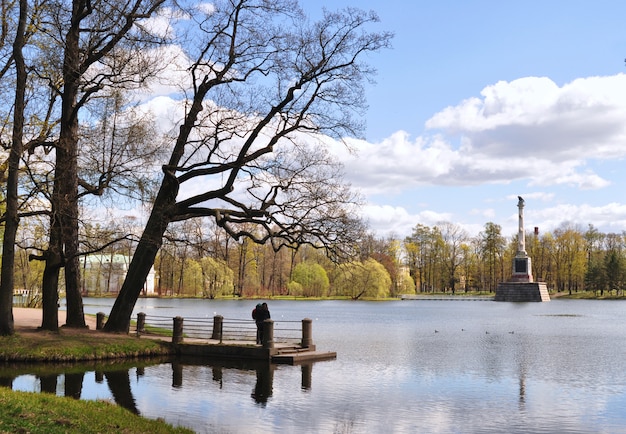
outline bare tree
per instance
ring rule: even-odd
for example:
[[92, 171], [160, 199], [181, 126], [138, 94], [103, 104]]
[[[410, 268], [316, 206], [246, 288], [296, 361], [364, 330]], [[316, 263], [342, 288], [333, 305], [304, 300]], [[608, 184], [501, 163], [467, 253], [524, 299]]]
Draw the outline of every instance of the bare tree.
[[[375, 14], [348, 8], [340, 13], [325, 13], [321, 21], [310, 25], [294, 1], [280, 0], [273, 2], [241, 0], [216, 2], [212, 11], [201, 19], [198, 27], [203, 33], [194, 37], [203, 44], [196, 47], [195, 58], [191, 66], [192, 92], [168, 163], [163, 166], [163, 180], [122, 289], [115, 302], [105, 327], [109, 331], [128, 331], [132, 310], [170, 222], [208, 215], [234, 239], [244, 237], [259, 243], [270, 242], [275, 249], [309, 243], [337, 253], [359, 235], [362, 226], [350, 210], [356, 199], [342, 183], [337, 170], [318, 142], [303, 138], [303, 134], [325, 133], [337, 137], [356, 134], [361, 126], [354, 116], [364, 107], [362, 82], [373, 72], [360, 58], [388, 46], [391, 35], [387, 33], [369, 33], [363, 28], [378, 20]], [[179, 192], [198, 185], [206, 187], [180, 199]], [[246, 230], [252, 224], [254, 231]]]
[[19, 5], [19, 17], [13, 45], [12, 55], [15, 66], [16, 74], [12, 137], [8, 162], [8, 170], [6, 192], [6, 211], [3, 243], [0, 290], [0, 335], [9, 335], [14, 333], [14, 324], [12, 306], [14, 283], [15, 245], [17, 231], [19, 223], [18, 214], [18, 174], [23, 148], [23, 131], [27, 74], [23, 51], [26, 41], [26, 28], [28, 9], [28, 1], [20, 0]]
[[62, 2], [51, 13], [48, 34], [61, 36], [55, 41], [62, 49], [62, 86], [57, 89], [61, 99], [61, 109], [58, 138], [56, 142], [56, 162], [54, 184], [51, 200], [52, 205], [49, 248], [46, 254], [46, 269], [43, 280], [44, 318], [42, 326], [52, 330], [59, 326], [55, 322], [56, 300], [60, 268], [65, 267], [67, 310], [67, 326], [84, 327], [85, 323], [80, 289], [79, 246], [79, 164], [79, 112], [97, 93], [106, 88], [130, 88], [141, 86], [146, 77], [153, 73], [157, 63], [140, 54], [147, 44], [160, 42], [160, 38], [154, 36], [138, 23], [148, 18], [163, 4], [164, 0], [134, 0], [122, 3], [104, 0], [73, 0], [69, 11]]

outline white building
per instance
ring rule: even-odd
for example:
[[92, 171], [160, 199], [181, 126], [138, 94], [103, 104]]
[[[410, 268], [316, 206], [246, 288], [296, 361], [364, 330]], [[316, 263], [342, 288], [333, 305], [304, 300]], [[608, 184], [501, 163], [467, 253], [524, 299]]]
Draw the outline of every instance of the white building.
[[[130, 256], [121, 254], [92, 254], [80, 258], [82, 277], [82, 291], [86, 294], [114, 294], [119, 292], [127, 273], [131, 258]], [[150, 295], [155, 293], [155, 274], [154, 267], [152, 267], [144, 284], [143, 291], [143, 295]]]

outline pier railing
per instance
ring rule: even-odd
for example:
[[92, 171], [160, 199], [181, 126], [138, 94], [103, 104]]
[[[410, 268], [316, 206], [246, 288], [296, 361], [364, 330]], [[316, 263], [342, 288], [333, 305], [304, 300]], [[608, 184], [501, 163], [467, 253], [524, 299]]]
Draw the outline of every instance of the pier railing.
[[[212, 318], [186, 317], [175, 317], [152, 315], [148, 315], [144, 313], [138, 313], [134, 331], [139, 335], [157, 335], [167, 337], [171, 336], [174, 343], [181, 343], [184, 339], [213, 341], [217, 340], [221, 343], [231, 341], [256, 343], [257, 326], [255, 322], [247, 319], [231, 319], [217, 315]], [[311, 329], [311, 320], [306, 318], [300, 321], [281, 320], [277, 321], [271, 319], [264, 321], [264, 346], [271, 346], [275, 343], [295, 344], [305, 347], [312, 346]], [[104, 324], [104, 314], [98, 314], [98, 324]]]

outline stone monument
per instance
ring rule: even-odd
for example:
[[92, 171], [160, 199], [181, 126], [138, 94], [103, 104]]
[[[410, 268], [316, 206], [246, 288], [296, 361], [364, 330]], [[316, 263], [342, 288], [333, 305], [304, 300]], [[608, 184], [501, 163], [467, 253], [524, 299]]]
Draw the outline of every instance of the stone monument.
[[550, 299], [545, 282], [534, 282], [532, 272], [531, 259], [526, 252], [525, 243], [524, 218], [523, 210], [524, 208], [524, 201], [522, 197], [518, 195], [518, 246], [516, 255], [513, 260], [513, 270], [511, 278], [506, 282], [499, 283], [496, 290], [495, 301], [549, 301]]

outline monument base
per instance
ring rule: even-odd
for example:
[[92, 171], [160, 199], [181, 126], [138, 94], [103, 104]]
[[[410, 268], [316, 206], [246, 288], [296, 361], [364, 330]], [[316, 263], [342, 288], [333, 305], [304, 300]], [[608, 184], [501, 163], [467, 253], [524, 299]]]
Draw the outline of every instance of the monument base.
[[539, 302], [550, 301], [550, 297], [545, 282], [504, 282], [498, 284], [494, 300], [497, 301], [520, 302]]

